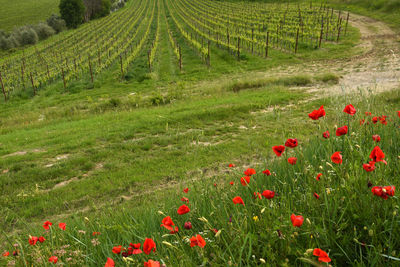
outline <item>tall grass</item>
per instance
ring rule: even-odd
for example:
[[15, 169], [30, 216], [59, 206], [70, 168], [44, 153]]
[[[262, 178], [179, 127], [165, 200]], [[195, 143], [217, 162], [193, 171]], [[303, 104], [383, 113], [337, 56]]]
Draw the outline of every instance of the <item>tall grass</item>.
[[[57, 256], [60, 263], [76, 266], [103, 266], [109, 256], [119, 265], [138, 266], [150, 258], [168, 266], [254, 266], [262, 264], [273, 266], [302, 265], [308, 263], [318, 266], [323, 266], [312, 253], [312, 249], [319, 248], [327, 252], [332, 260], [330, 264], [338, 266], [354, 265], [363, 266], [393, 266], [400, 263], [400, 247], [399, 200], [396, 195], [385, 200], [372, 194], [371, 186], [397, 186], [399, 181], [399, 157], [400, 153], [399, 116], [385, 98], [366, 95], [354, 105], [358, 112], [352, 117], [342, 111], [345, 104], [342, 98], [327, 105], [327, 116], [313, 122], [304, 113], [304, 120], [308, 120], [313, 133], [307, 142], [299, 139], [299, 147], [287, 148], [281, 157], [272, 156], [262, 164], [229, 168], [227, 159], [226, 173], [198, 181], [186, 180], [178, 190], [158, 190], [151, 194], [151, 204], [141, 208], [128, 207], [118, 210], [100, 210], [97, 217], [85, 218], [71, 215], [65, 231], [58, 228], [56, 221], [49, 230], [28, 227], [16, 240], [10, 238], [4, 249], [11, 252], [18, 251], [18, 256], [1, 257], [0, 263], [9, 264], [42, 266], [47, 264], [50, 256]], [[157, 245], [155, 253], [124, 256], [112, 253], [112, 247], [120, 245], [126, 248], [132, 243], [143, 243], [146, 238], [152, 238]], [[366, 172], [361, 165], [370, 161], [369, 154], [376, 145], [383, 150], [387, 164], [377, 162], [374, 172]], [[172, 234], [161, 226], [162, 219], [169, 215], [179, 229], [178, 233]], [[244, 170], [250, 166], [257, 170], [246, 187], [239, 182]], [[207, 242], [204, 248], [190, 246], [189, 238], [199, 233]], [[293, 227], [290, 218], [291, 214], [302, 215], [305, 221], [301, 227]], [[274, 190], [274, 199], [254, 198], [254, 193], [261, 193], [265, 190]], [[33, 246], [28, 244], [28, 235], [45, 237], [46, 241]], [[336, 164], [331, 161], [331, 154], [341, 150], [343, 164]], [[349, 126], [348, 134], [341, 136], [335, 136], [336, 127]], [[186, 203], [190, 209], [189, 214], [177, 215], [177, 208]], [[372, 117], [386, 115], [387, 126], [380, 121], [373, 123]], [[244, 205], [234, 205], [232, 199], [237, 196], [243, 197]], [[286, 160], [290, 157], [297, 157], [297, 163], [291, 166]], [[382, 140], [377, 144], [371, 137], [377, 133]], [[328, 140], [321, 136], [328, 129], [331, 136]], [[261, 172], [268, 168], [273, 175], [267, 176]], [[190, 220], [192, 229], [185, 229], [184, 224]], [[280, 145], [293, 136], [283, 136]], [[181, 197], [188, 197], [189, 203], [182, 202]], [[388, 100], [396, 100], [394, 92]], [[316, 180], [317, 173], [322, 173], [320, 180]], [[189, 188], [188, 194], [182, 191], [185, 187]], [[372, 111], [372, 116], [363, 113]], [[262, 149], [271, 149], [271, 144]], [[93, 231], [101, 234], [93, 236]], [[320, 195], [318, 200], [314, 193]]]

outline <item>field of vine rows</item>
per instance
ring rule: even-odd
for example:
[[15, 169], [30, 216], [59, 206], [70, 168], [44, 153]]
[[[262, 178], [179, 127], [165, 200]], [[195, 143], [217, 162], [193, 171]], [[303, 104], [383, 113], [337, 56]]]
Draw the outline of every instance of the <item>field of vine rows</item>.
[[0, 84], [5, 102], [18, 90], [28, 90], [34, 95], [45, 86], [55, 81], [62, 81], [65, 89], [74, 80], [90, 78], [92, 83], [100, 73], [113, 67], [118, 68], [115, 78], [124, 79], [127, 72], [131, 69], [139, 55], [147, 55], [147, 68], [150, 73], [155, 60], [164, 60], [156, 55], [161, 33], [160, 24], [166, 24], [168, 37], [175, 52], [177, 66], [182, 70], [185, 59], [181, 46], [190, 47], [208, 67], [213, 67], [213, 49], [223, 50], [239, 61], [246, 53], [263, 58], [269, 58], [273, 49], [290, 55], [321, 48], [326, 43], [339, 42], [347, 32], [348, 24], [348, 13], [342, 13], [322, 4], [293, 4], [229, 3], [204, 0], [191, 1], [181, 0], [132, 0], [122, 10], [104, 18], [84, 25], [77, 30], [60, 34], [46, 41], [0, 59]]

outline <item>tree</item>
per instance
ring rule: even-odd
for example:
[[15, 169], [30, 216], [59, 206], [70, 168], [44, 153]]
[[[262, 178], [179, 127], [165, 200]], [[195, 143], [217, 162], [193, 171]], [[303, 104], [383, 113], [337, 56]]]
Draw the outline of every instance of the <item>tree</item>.
[[72, 28], [76, 28], [80, 23], [81, 25], [84, 15], [85, 11], [85, 7], [82, 0], [61, 0], [59, 6], [61, 16], [63, 20], [65, 20], [67, 27]]
[[111, 5], [111, 1], [109, 0], [83, 0], [83, 2], [85, 6], [85, 13], [84, 17], [85, 21], [90, 21], [88, 20], [99, 18], [108, 15], [110, 12]]
[[52, 14], [47, 20], [47, 24], [51, 27], [58, 33], [64, 30], [66, 26], [66, 24], [64, 20], [60, 17], [58, 15]]

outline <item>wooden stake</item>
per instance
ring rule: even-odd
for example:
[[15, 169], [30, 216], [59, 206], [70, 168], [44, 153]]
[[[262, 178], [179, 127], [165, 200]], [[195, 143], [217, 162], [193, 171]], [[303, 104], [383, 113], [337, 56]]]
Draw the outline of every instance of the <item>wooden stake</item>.
[[35, 97], [36, 94], [36, 88], [35, 88], [33, 79], [32, 72], [30, 72], [30, 77], [33, 90], [34, 94]]
[[319, 44], [318, 46], [320, 49], [322, 40], [323, 33], [323, 29], [324, 23], [323, 18], [322, 16], [321, 29], [319, 41]]
[[179, 66], [181, 72], [182, 70], [182, 57], [181, 48], [182, 47], [178, 46], [179, 50]]
[[24, 73], [23, 63], [22, 65], [21, 63], [21, 76], [22, 84], [25, 91]]
[[65, 79], [64, 70], [65, 69], [61, 68], [62, 72], [63, 83], [64, 85], [64, 89], [66, 89], [66, 83]]
[[299, 27], [297, 30], [296, 38], [295, 51], [295, 55], [297, 53], [298, 47], [298, 43], [299, 31]]
[[240, 37], [238, 37], [237, 50], [237, 59], [240, 60]]
[[268, 50], [269, 46], [268, 48], [269, 44], [269, 31], [267, 32], [266, 41], [265, 56], [267, 59], [268, 55]]
[[345, 31], [345, 35], [347, 35], [347, 31], [349, 18], [349, 13], [348, 11], [346, 22]]
[[341, 30], [342, 18], [340, 18], [339, 27], [338, 29], [337, 42], [339, 42], [340, 34]]
[[2, 90], [4, 97], [5, 101], [7, 101], [7, 98], [4, 85], [3, 82], [1, 72], [0, 73], [0, 82], [2, 89]]
[[92, 84], [94, 82], [93, 79], [92, 64], [91, 66], [90, 54], [88, 57], [89, 63], [89, 67], [91, 78]]
[[123, 66], [122, 55], [120, 55], [120, 61], [121, 75], [122, 80], [124, 76]]

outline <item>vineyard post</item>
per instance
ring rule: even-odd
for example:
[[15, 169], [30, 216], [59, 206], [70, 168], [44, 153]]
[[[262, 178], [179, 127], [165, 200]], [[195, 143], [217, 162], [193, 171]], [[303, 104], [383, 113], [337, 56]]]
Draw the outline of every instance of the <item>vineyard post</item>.
[[91, 66], [90, 54], [88, 57], [89, 63], [89, 67], [91, 78], [92, 84], [94, 82], [93, 79], [92, 64]]
[[346, 20], [345, 33], [345, 35], [347, 35], [347, 31], [349, 18], [349, 12], [348, 12]]
[[237, 59], [240, 60], [240, 37], [238, 37], [237, 50]]
[[101, 66], [101, 60], [100, 53], [100, 49], [98, 52], [98, 58], [99, 66]]
[[329, 26], [329, 20], [327, 20], [326, 25], [327, 23], [327, 27], [325, 37], [326, 42], [328, 40]]
[[178, 46], [179, 48], [179, 66], [181, 72], [182, 70], [182, 57], [181, 48], [182, 47]]
[[64, 70], [62, 66], [61, 71], [62, 69], [62, 75], [64, 87], [65, 90], [66, 88], [66, 84]]
[[319, 41], [319, 44], [318, 46], [320, 49], [321, 45], [323, 33], [323, 31], [324, 23], [323, 18], [322, 16], [321, 29]]
[[0, 73], [0, 82], [2, 89], [2, 90], [4, 97], [5, 101], [7, 101], [7, 98], [3, 82], [1, 72]]
[[30, 77], [33, 90], [34, 94], [35, 97], [36, 94], [36, 88], [35, 88], [33, 79], [32, 72], [30, 72]]
[[296, 40], [295, 49], [295, 53], [297, 53], [298, 47], [298, 42], [299, 32], [299, 28], [297, 29]]
[[149, 50], [147, 54], [148, 56], [148, 64], [149, 70], [151, 73], [151, 66], [150, 57], [151, 51]]
[[48, 64], [46, 64], [47, 72], [48, 79], [50, 80], [50, 74]]
[[230, 51], [230, 47], [229, 49], [230, 43], [229, 31], [227, 28], [227, 44], [228, 54]]
[[121, 74], [121, 78], [123, 79], [124, 74], [123, 70], [123, 66], [122, 55], [120, 55], [120, 60]]
[[252, 28], [252, 32], [251, 39], [252, 37], [251, 51], [253, 55], [253, 50], [254, 40], [253, 42], [254, 36], [254, 28]]
[[207, 59], [208, 63], [208, 66], [212, 65], [210, 63], [210, 40], [208, 40], [208, 52], [207, 57], [208, 61]]
[[21, 66], [21, 78], [24, 90], [25, 90], [24, 74], [24, 69], [22, 63]]
[[340, 18], [340, 20], [338, 28], [337, 42], [339, 42], [340, 34], [341, 30], [342, 18]]
[[266, 42], [265, 57], [267, 58], [268, 57], [268, 53], [269, 39], [269, 30], [267, 33]]
[[74, 68], [76, 77], [77, 79], [77, 71], [76, 58], [74, 58]]

